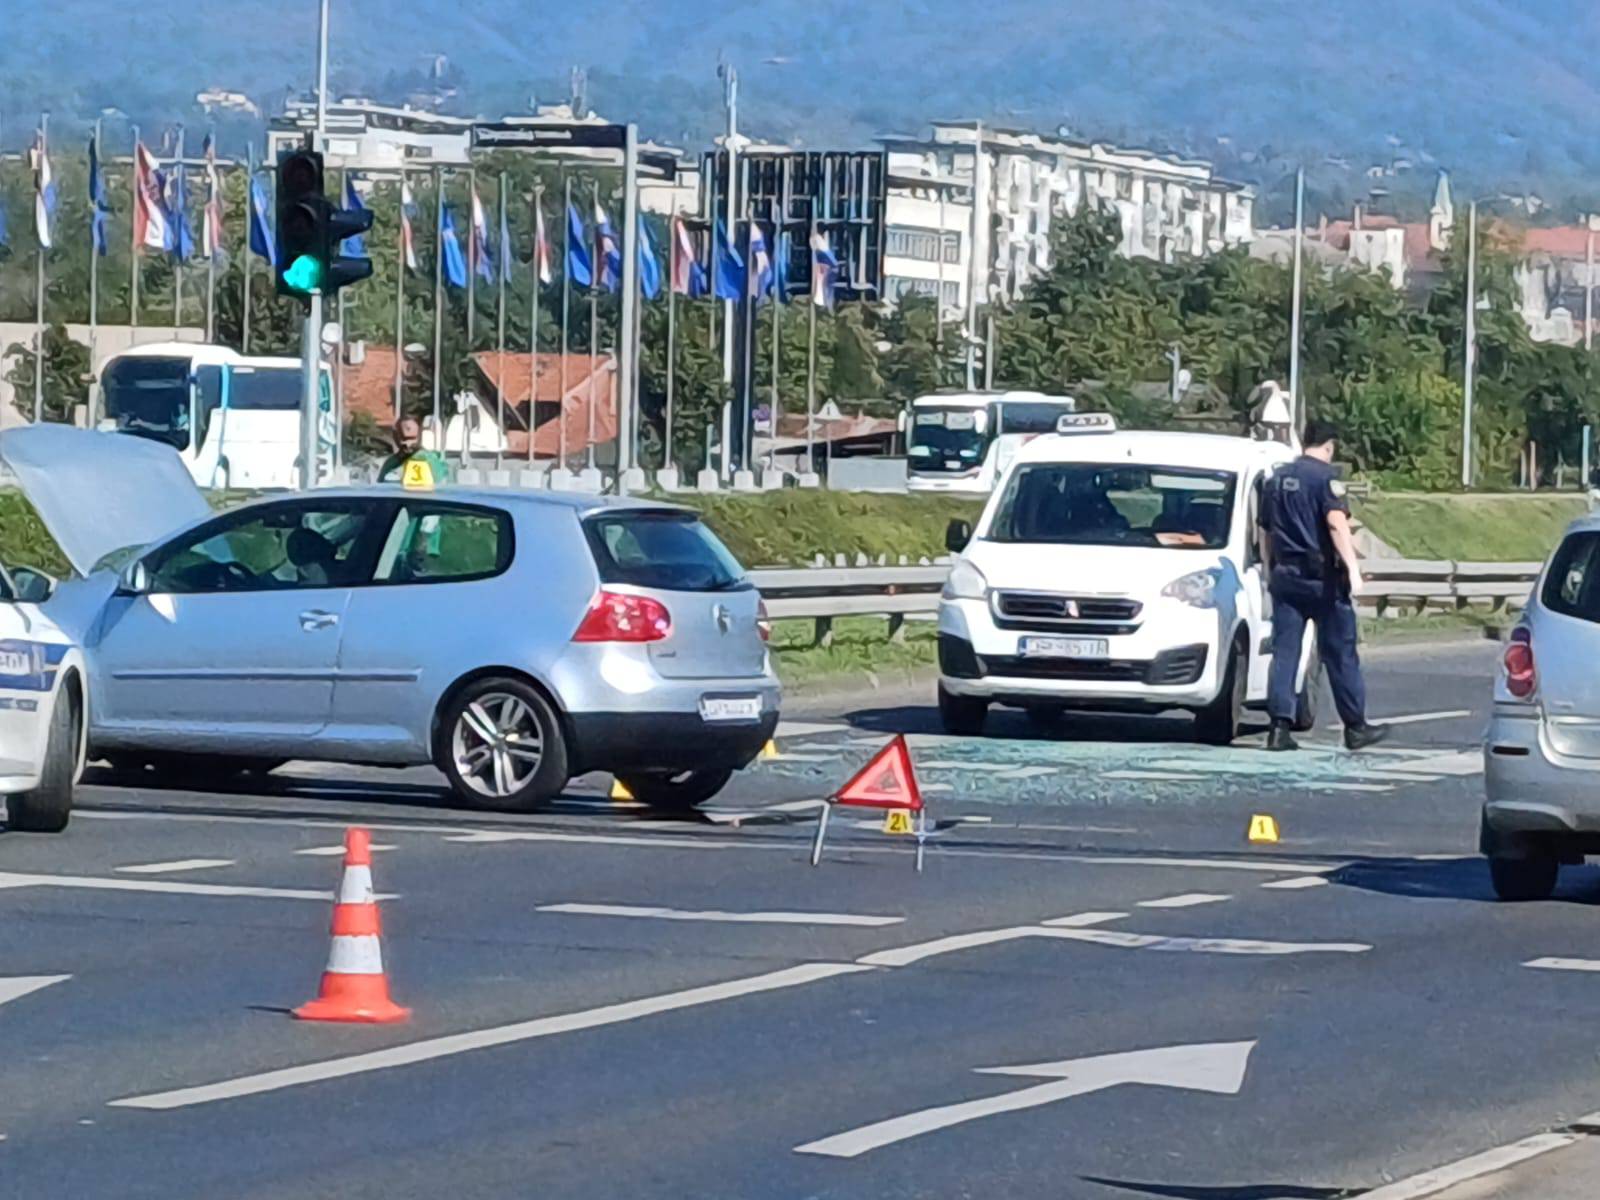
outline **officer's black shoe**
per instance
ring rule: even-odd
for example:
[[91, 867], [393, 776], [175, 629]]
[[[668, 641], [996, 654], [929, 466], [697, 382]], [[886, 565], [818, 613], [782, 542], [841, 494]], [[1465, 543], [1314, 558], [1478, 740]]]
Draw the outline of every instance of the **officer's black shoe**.
[[1286, 720], [1274, 719], [1271, 723], [1264, 748], [1269, 751], [1293, 751], [1299, 749], [1299, 745], [1293, 738], [1291, 734], [1291, 723]]
[[1364, 723], [1358, 726], [1346, 728], [1344, 732], [1344, 743], [1348, 750], [1355, 751], [1371, 746], [1387, 738], [1391, 731], [1389, 726], [1369, 723]]

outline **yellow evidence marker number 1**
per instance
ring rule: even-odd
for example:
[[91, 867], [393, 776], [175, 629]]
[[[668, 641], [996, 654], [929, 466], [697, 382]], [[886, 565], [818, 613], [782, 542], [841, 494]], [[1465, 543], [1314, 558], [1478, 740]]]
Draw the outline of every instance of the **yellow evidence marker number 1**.
[[884, 834], [901, 835], [908, 835], [914, 833], [911, 812], [905, 809], [889, 809], [886, 813], [883, 828]]
[[1256, 814], [1251, 817], [1248, 833], [1248, 841], [1252, 843], [1277, 843], [1279, 839], [1279, 829], [1275, 818], [1269, 815]]

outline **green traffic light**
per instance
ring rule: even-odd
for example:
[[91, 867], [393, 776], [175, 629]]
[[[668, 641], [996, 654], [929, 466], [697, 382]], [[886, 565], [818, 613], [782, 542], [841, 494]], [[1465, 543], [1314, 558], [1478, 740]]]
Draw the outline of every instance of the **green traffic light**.
[[285, 270], [282, 277], [285, 286], [309, 295], [319, 289], [323, 279], [323, 265], [318, 259], [310, 255], [301, 255]]

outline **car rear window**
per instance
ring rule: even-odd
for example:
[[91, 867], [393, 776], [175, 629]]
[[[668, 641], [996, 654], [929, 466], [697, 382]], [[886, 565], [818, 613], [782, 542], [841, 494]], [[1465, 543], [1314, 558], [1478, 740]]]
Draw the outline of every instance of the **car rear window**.
[[744, 569], [715, 535], [692, 514], [643, 510], [610, 513], [589, 517], [584, 524], [602, 582], [673, 591], [722, 591], [744, 586]]
[[1583, 532], [1569, 535], [1557, 550], [1544, 582], [1541, 599], [1546, 608], [1556, 613], [1600, 624], [1600, 532]]

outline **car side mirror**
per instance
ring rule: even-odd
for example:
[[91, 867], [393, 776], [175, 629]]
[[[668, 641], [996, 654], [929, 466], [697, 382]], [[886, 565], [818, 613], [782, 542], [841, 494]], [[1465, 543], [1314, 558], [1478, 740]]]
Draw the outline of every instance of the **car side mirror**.
[[142, 560], [136, 560], [128, 565], [123, 571], [119, 580], [118, 593], [125, 595], [142, 595], [147, 593], [150, 587], [150, 578], [148, 569]]
[[946, 530], [945, 541], [946, 548], [952, 553], [959, 554], [965, 549], [972, 539], [972, 529], [968, 520], [954, 519], [949, 522]]
[[17, 602], [38, 604], [48, 600], [56, 588], [57, 580], [43, 571], [25, 567], [13, 568], [10, 574], [13, 595]]

